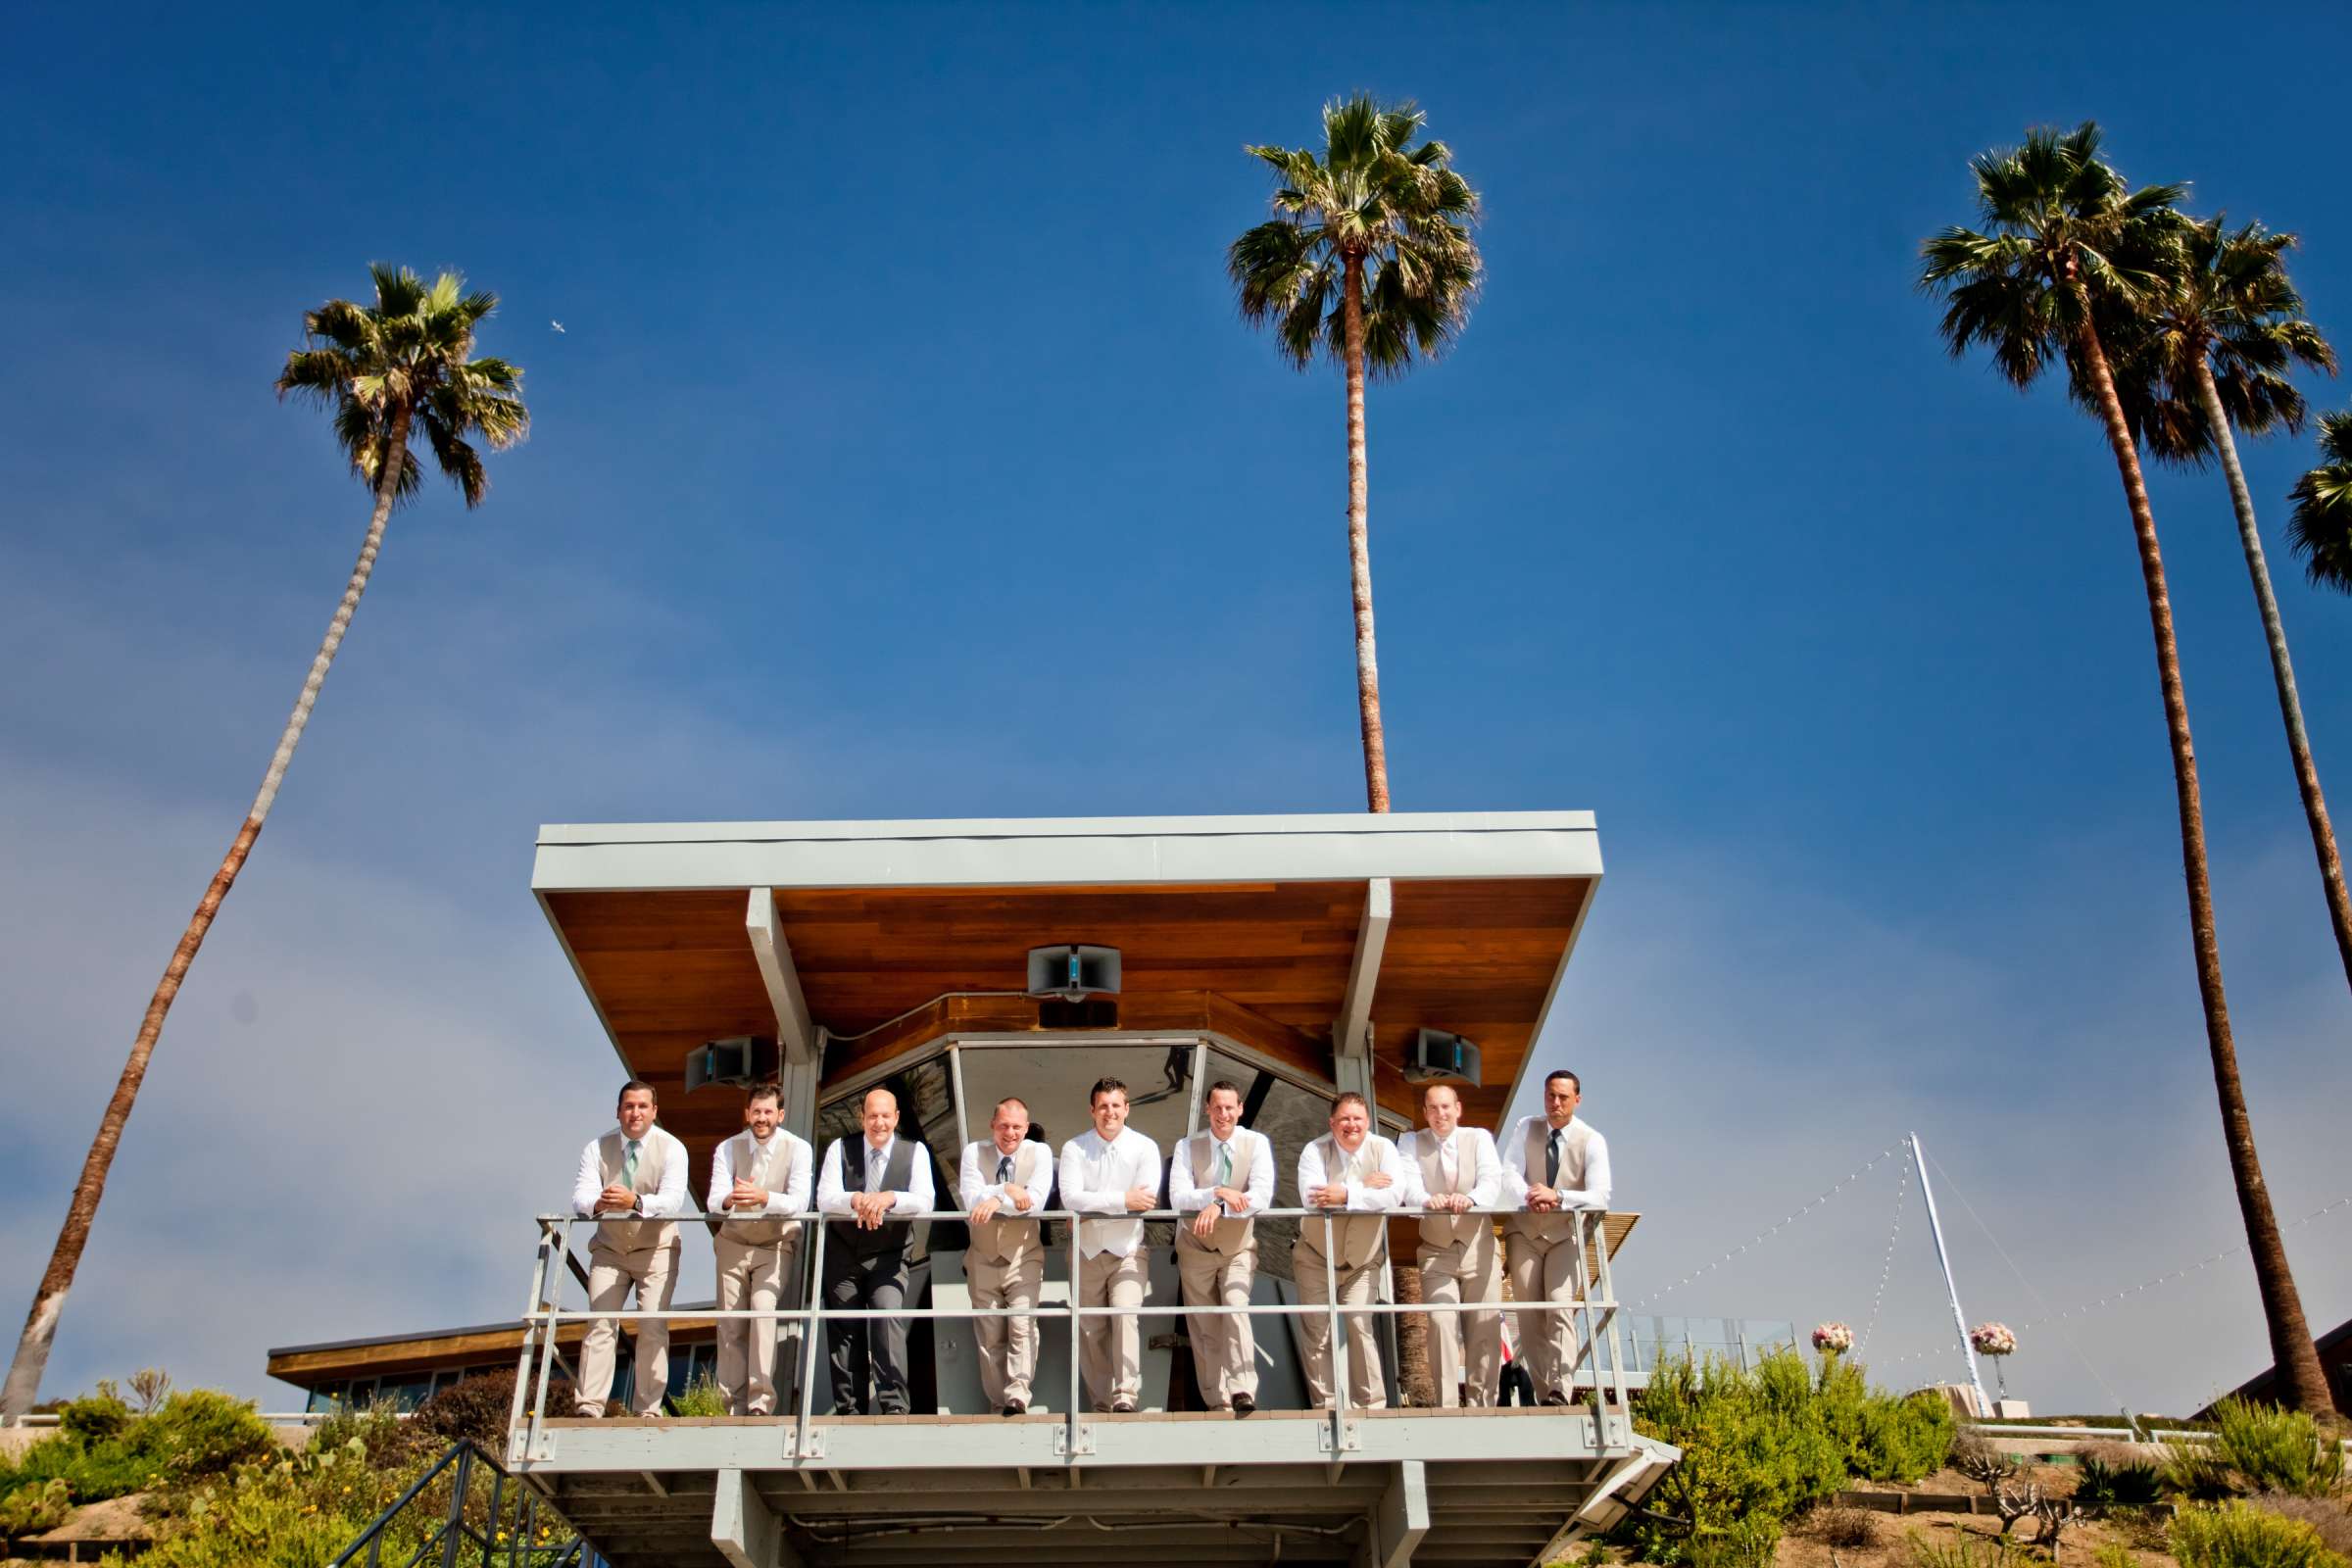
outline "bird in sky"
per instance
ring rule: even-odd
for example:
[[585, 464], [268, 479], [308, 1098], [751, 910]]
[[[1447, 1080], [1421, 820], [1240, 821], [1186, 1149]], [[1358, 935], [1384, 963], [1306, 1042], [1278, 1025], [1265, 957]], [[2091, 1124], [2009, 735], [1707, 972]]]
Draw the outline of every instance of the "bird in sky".
[[556, 333], [563, 334], [566, 333], [566, 329], [561, 321], [551, 319], [551, 327]]

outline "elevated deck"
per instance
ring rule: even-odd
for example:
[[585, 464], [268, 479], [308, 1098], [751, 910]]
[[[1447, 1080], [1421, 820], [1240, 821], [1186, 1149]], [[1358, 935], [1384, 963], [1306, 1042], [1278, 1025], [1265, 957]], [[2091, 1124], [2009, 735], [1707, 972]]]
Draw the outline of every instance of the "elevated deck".
[[1624, 1414], [1553, 1408], [1359, 1411], [1339, 1422], [1340, 1452], [1326, 1413], [1265, 1411], [1242, 1421], [1222, 1413], [1096, 1416], [1078, 1423], [1080, 1453], [1068, 1454], [1064, 1421], [1054, 1415], [819, 1418], [808, 1431], [815, 1453], [796, 1457], [789, 1420], [548, 1421], [524, 1471], [616, 1568], [996, 1562], [1099, 1564], [1115, 1557], [1173, 1562], [1535, 1564], [1558, 1559], [1578, 1540], [1613, 1525], [1678, 1456], [1675, 1449], [1635, 1436]]

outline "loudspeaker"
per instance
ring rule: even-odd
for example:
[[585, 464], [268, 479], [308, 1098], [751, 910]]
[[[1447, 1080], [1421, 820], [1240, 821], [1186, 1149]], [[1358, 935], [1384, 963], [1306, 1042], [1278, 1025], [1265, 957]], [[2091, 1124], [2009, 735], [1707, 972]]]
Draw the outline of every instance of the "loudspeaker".
[[685, 1092], [690, 1093], [708, 1085], [729, 1085], [741, 1087], [775, 1079], [780, 1065], [777, 1044], [767, 1037], [734, 1037], [711, 1041], [688, 1053], [685, 1064]]
[[1029, 950], [1027, 993], [1039, 996], [1057, 995], [1073, 1002], [1090, 994], [1115, 994], [1120, 990], [1121, 972], [1120, 951], [1114, 948], [1083, 945], [1058, 945]]
[[1420, 1028], [1405, 1049], [1403, 1075], [1409, 1082], [1422, 1083], [1443, 1080], [1462, 1080], [1475, 1087], [1482, 1084], [1480, 1052], [1475, 1044], [1463, 1037], [1435, 1029]]

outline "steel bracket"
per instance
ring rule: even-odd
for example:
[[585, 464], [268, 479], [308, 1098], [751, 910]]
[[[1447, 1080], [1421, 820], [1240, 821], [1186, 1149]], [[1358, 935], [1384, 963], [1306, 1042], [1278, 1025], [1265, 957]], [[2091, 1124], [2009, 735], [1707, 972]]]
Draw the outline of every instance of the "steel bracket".
[[1079, 1423], [1073, 1433], [1069, 1427], [1057, 1425], [1054, 1430], [1054, 1450], [1058, 1456], [1069, 1457], [1092, 1455], [1097, 1451], [1091, 1423]]
[[1358, 1422], [1351, 1420], [1317, 1424], [1318, 1450], [1327, 1453], [1358, 1451], [1362, 1447]]

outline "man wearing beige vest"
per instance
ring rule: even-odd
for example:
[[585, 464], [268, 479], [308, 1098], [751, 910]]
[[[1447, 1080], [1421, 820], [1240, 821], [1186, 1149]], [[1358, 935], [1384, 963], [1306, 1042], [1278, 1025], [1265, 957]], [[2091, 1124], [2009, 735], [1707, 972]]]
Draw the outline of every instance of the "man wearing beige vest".
[[[782, 1128], [778, 1086], [764, 1083], [750, 1090], [745, 1109], [746, 1131], [720, 1144], [713, 1156], [706, 1212], [726, 1216], [714, 1235], [719, 1308], [773, 1311], [797, 1282], [802, 1226], [797, 1216], [809, 1207], [812, 1156], [809, 1144]], [[716, 1379], [732, 1415], [768, 1416], [775, 1411], [777, 1319], [721, 1319], [717, 1323]]]
[[[618, 1126], [585, 1145], [575, 1182], [572, 1206], [577, 1215], [603, 1217], [590, 1247], [589, 1307], [599, 1311], [623, 1311], [633, 1286], [639, 1311], [668, 1312], [681, 1250], [674, 1217], [682, 1211], [686, 1194], [687, 1152], [679, 1141], [655, 1125], [657, 1102], [653, 1086], [634, 1078], [622, 1086], [616, 1106]], [[614, 1318], [594, 1319], [581, 1348], [577, 1413], [585, 1418], [602, 1416], [612, 1388], [618, 1322]], [[631, 1404], [639, 1416], [657, 1416], [667, 1392], [668, 1325], [664, 1319], [639, 1321]]]
[[[1264, 1135], [1239, 1126], [1244, 1101], [1237, 1085], [1221, 1080], [1208, 1089], [1204, 1105], [1209, 1126], [1180, 1144], [1170, 1171], [1170, 1206], [1196, 1217], [1178, 1227], [1175, 1252], [1184, 1305], [1245, 1307], [1250, 1303], [1255, 1264], [1254, 1216], [1273, 1202], [1276, 1173], [1272, 1145]], [[1247, 1416], [1254, 1411], [1257, 1383], [1254, 1343], [1249, 1315], [1237, 1313], [1192, 1314], [1187, 1320], [1199, 1385], [1208, 1407]]]
[[[974, 1309], [1034, 1309], [1041, 1295], [1046, 1260], [1038, 1221], [1014, 1217], [1044, 1208], [1053, 1182], [1053, 1152], [1047, 1145], [1029, 1140], [1030, 1114], [1024, 1101], [1008, 1097], [994, 1107], [990, 1138], [971, 1142], [961, 1155], [958, 1192], [969, 1212], [969, 1237], [964, 1267]], [[1038, 1327], [1032, 1316], [972, 1319], [984, 1396], [1004, 1416], [1020, 1415], [1028, 1409], [1038, 1348]]]
[[[1406, 1134], [1398, 1146], [1415, 1200], [1425, 1212], [1419, 1227], [1417, 1257], [1424, 1304], [1500, 1302], [1502, 1271], [1493, 1217], [1464, 1211], [1499, 1207], [1502, 1189], [1501, 1165], [1492, 1137], [1486, 1130], [1459, 1126], [1460, 1095], [1450, 1084], [1430, 1084], [1423, 1094], [1426, 1128]], [[1435, 1378], [1442, 1406], [1489, 1406], [1498, 1398], [1501, 1322], [1499, 1311], [1429, 1313], [1429, 1335], [1435, 1349]]]
[[[1612, 1187], [1606, 1140], [1575, 1115], [1581, 1101], [1581, 1078], [1563, 1069], [1545, 1077], [1544, 1114], [1520, 1118], [1502, 1144], [1504, 1202], [1524, 1210], [1505, 1221], [1508, 1272], [1515, 1301], [1566, 1303], [1575, 1300], [1586, 1285], [1577, 1266], [1578, 1210], [1607, 1209]], [[1564, 1310], [1547, 1312], [1517, 1311], [1516, 1338], [1540, 1403], [1556, 1405], [1570, 1402], [1576, 1357], [1573, 1313]]]
[[[1079, 1220], [1079, 1277], [1073, 1293], [1081, 1307], [1121, 1307], [1118, 1313], [1085, 1317], [1080, 1332], [1081, 1369], [1088, 1396], [1096, 1411], [1126, 1413], [1137, 1411], [1141, 1390], [1141, 1342], [1139, 1313], [1149, 1288], [1149, 1259], [1144, 1248], [1145, 1223], [1141, 1218], [1119, 1217]], [[1130, 1216], [1155, 1207], [1161, 1174], [1160, 1152], [1154, 1141], [1127, 1125], [1129, 1098], [1122, 1082], [1105, 1076], [1089, 1092], [1093, 1128], [1064, 1144], [1059, 1158], [1059, 1186], [1063, 1207], [1078, 1214]]]
[[[1347, 1091], [1336, 1098], [1327, 1135], [1309, 1143], [1298, 1157], [1298, 1184], [1303, 1205], [1336, 1211], [1332, 1218], [1303, 1217], [1292, 1259], [1300, 1303], [1327, 1307], [1336, 1298], [1344, 1307], [1371, 1304], [1387, 1264], [1387, 1216], [1409, 1192], [1396, 1145], [1371, 1130], [1371, 1113], [1363, 1096]], [[1373, 1317], [1357, 1313], [1348, 1317], [1348, 1399], [1354, 1408], [1378, 1409], [1386, 1406], [1386, 1388]], [[1328, 1310], [1304, 1313], [1299, 1319], [1306, 1349], [1304, 1371], [1310, 1407], [1335, 1408], [1333, 1325]]]

